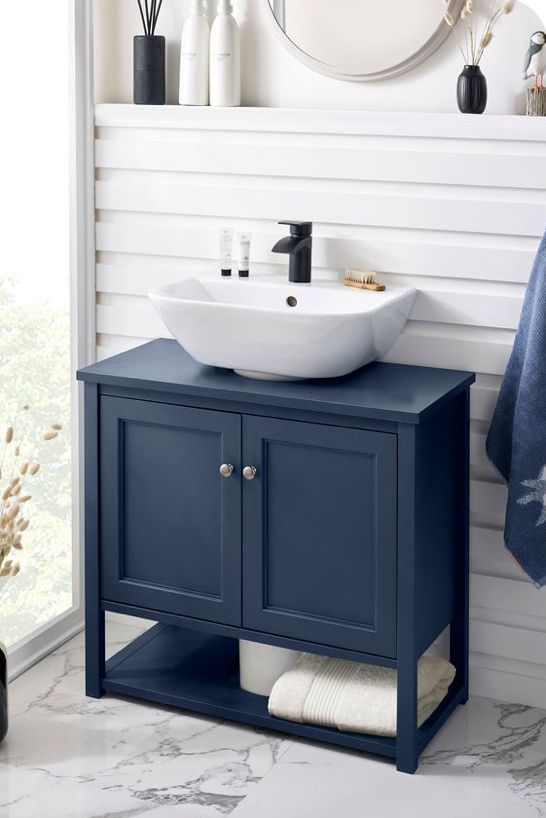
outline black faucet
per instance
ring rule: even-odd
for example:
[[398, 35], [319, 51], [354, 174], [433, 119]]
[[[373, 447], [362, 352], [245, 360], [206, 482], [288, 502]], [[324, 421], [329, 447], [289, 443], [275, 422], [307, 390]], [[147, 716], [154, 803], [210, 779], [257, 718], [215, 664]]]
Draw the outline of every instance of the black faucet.
[[288, 254], [290, 256], [289, 263], [289, 281], [293, 283], [310, 283], [312, 271], [312, 223], [297, 221], [280, 221], [279, 225], [290, 225], [290, 235], [278, 241], [272, 249], [274, 253]]

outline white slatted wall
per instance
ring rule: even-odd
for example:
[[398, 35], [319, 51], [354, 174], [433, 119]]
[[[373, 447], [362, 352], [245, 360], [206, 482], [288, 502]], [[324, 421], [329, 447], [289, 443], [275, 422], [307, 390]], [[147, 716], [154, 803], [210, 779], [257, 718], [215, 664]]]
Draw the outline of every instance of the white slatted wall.
[[451, 115], [371, 114], [265, 109], [214, 110], [100, 105], [96, 114], [97, 355], [102, 358], [167, 332], [145, 297], [151, 288], [216, 266], [218, 228], [227, 225], [253, 231], [252, 270], [255, 276], [273, 265], [282, 270], [287, 261], [269, 251], [283, 229], [275, 225], [280, 217], [314, 221], [316, 272], [341, 271], [347, 266], [378, 270], [386, 283], [410, 283], [420, 291], [412, 318], [387, 360], [411, 364], [470, 369], [480, 373], [472, 397], [472, 542], [471, 613], [472, 687], [473, 693], [546, 707], [546, 591], [538, 592], [524, 579], [502, 547], [502, 528], [506, 491], [485, 458], [484, 441], [502, 375], [508, 359], [533, 258], [546, 221], [546, 123], [521, 117], [467, 117]]

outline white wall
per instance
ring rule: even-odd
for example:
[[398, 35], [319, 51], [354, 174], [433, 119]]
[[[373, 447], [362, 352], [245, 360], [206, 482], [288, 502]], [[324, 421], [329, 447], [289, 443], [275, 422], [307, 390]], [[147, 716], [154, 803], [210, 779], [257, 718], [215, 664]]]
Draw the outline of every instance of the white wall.
[[314, 223], [314, 266], [318, 275], [340, 277], [345, 267], [376, 270], [386, 283], [414, 285], [420, 292], [411, 319], [387, 360], [478, 371], [478, 382], [472, 390], [471, 513], [471, 692], [546, 707], [546, 591], [537, 591], [516, 568], [502, 542], [506, 489], [486, 458], [484, 440], [517, 326], [528, 276], [546, 218], [546, 131], [542, 120], [523, 117], [465, 117], [458, 115], [373, 114], [244, 109], [140, 108], [136, 106], [98, 106], [96, 118], [97, 216], [97, 353], [102, 358], [168, 333], [146, 297], [151, 289], [218, 266], [218, 228], [226, 226], [253, 231], [252, 274], [286, 270], [286, 260], [270, 251], [282, 232], [275, 222], [280, 218], [311, 219]]
[[[244, 105], [369, 110], [456, 111], [455, 84], [461, 68], [461, 58], [453, 38], [425, 64], [403, 77], [374, 84], [346, 83], [322, 77], [302, 65], [285, 50], [263, 8], [264, 0], [233, 0], [242, 27], [244, 64], [243, 101]], [[132, 98], [132, 37], [141, 30], [136, 0], [95, 0], [96, 40], [96, 96], [98, 102], [130, 102]], [[521, 1], [513, 13], [500, 24], [496, 40], [484, 58], [483, 67], [489, 81], [489, 113], [512, 113], [523, 110], [522, 66], [530, 34], [541, 26], [540, 19]], [[168, 102], [177, 102], [178, 66], [178, 42], [182, 25], [191, 0], [171, 0], [164, 3], [158, 30], [168, 38]], [[544, 0], [528, 0], [537, 6], [544, 6]], [[208, 0], [211, 17], [214, 9], [214, 0]]]

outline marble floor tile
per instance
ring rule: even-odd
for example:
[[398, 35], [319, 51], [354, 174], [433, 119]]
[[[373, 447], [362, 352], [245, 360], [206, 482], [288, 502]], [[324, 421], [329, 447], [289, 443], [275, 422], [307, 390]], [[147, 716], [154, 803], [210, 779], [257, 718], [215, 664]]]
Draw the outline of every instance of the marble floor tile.
[[332, 814], [352, 818], [368, 815], [378, 818], [392, 818], [401, 814], [406, 818], [531, 818], [546, 815], [546, 712], [528, 707], [502, 704], [476, 698], [458, 710], [422, 756], [418, 772], [413, 777], [397, 773], [392, 763], [299, 741], [294, 742], [261, 784], [232, 814], [232, 818], [254, 818], [259, 812], [260, 818], [275, 818], [280, 815], [301, 818], [331, 818]]
[[[227, 815], [236, 818], [361, 818], [364, 814], [377, 818], [438, 818], [533, 818], [546, 816], [546, 711], [476, 699], [457, 712], [428, 749], [415, 777], [397, 773], [392, 762], [312, 744], [168, 708], [110, 696], [97, 700], [86, 699], [83, 690], [83, 636], [79, 636], [31, 669], [10, 687], [11, 728], [7, 741], [0, 748], [0, 818], [216, 818]], [[125, 623], [109, 623], [108, 652], [112, 654], [139, 633], [142, 627]]]
[[[8, 738], [0, 748], [0, 817], [5, 818], [127, 818], [140, 815], [150, 818], [205, 818], [230, 814], [261, 779], [289, 746], [289, 741], [248, 728], [171, 709], [109, 696], [99, 700], [87, 699], [83, 692], [83, 639], [80, 635], [12, 684], [10, 703], [11, 723]], [[109, 628], [109, 653], [114, 652], [138, 634], [139, 630], [123, 624]]]

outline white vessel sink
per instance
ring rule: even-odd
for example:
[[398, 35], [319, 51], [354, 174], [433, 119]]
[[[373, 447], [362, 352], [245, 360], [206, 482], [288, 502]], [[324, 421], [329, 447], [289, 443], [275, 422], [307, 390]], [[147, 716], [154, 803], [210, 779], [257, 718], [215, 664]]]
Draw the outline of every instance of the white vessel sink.
[[151, 292], [150, 298], [168, 328], [179, 343], [201, 364], [232, 369], [246, 377], [280, 380], [338, 377], [349, 373], [386, 354], [400, 335], [412, 310], [416, 291], [410, 288], [390, 287], [382, 293], [344, 287], [341, 282], [317, 279], [310, 284], [291, 284], [284, 275], [244, 279], [208, 275], [189, 279]]

